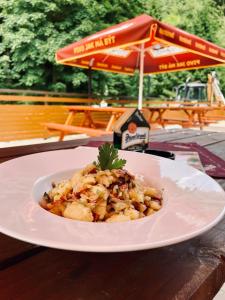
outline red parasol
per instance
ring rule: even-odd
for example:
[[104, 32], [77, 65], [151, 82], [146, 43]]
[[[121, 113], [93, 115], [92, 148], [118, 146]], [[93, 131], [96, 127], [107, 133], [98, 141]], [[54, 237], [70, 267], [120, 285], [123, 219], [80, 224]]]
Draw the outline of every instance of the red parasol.
[[196, 36], [174, 27], [163, 23], [147, 15], [142, 15], [135, 18], [108, 28], [58, 50], [56, 54], [56, 62], [67, 65], [126, 74], [133, 75], [136, 70], [140, 71], [139, 91], [138, 108], [142, 109], [143, 75], [150, 74], [202, 68], [223, 65], [225, 64], [225, 49]]

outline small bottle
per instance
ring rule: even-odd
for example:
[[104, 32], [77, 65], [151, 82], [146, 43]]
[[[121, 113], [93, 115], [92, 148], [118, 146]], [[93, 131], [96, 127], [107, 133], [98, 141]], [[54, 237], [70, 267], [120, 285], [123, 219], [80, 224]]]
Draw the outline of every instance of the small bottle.
[[114, 126], [113, 142], [115, 147], [119, 149], [126, 150], [142, 152], [148, 147], [150, 128], [149, 124], [140, 110], [133, 108], [135, 109], [128, 109], [117, 121]]

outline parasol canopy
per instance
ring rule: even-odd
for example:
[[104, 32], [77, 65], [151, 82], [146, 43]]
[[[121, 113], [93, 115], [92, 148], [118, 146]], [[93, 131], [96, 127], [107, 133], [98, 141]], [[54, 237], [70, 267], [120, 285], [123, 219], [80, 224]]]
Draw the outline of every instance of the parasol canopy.
[[225, 64], [225, 49], [203, 39], [172, 26], [161, 22], [145, 14], [135, 18], [108, 28], [69, 45], [61, 49], [56, 52], [56, 62], [66, 65], [73, 66], [133, 75], [137, 69], [140, 73], [138, 106], [140, 110], [142, 106], [143, 80], [143, 75], [147, 74], [151, 74], [212, 67]]

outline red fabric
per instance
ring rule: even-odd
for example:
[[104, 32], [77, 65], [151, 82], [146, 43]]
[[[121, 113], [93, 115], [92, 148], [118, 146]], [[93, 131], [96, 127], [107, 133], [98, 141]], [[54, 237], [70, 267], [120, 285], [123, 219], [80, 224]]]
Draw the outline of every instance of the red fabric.
[[[145, 50], [144, 69], [145, 74], [169, 72], [178, 70], [195, 69], [225, 64], [225, 49], [217, 46], [194, 35], [190, 34], [172, 26], [165, 24], [147, 15], [142, 15], [135, 18], [108, 28], [58, 50], [56, 54], [56, 59], [59, 63], [86, 68], [98, 69], [106, 71], [121, 73], [132, 74], [139, 68], [140, 44], [143, 41]], [[105, 51], [111, 51], [106, 53]]]

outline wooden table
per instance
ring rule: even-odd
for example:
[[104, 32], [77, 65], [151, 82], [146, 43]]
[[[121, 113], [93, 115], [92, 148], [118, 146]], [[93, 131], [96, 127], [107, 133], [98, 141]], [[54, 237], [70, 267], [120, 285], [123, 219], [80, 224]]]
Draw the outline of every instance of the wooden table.
[[106, 127], [106, 131], [111, 131], [114, 123], [126, 110], [126, 108], [124, 107], [103, 107], [83, 106], [70, 106], [69, 108], [68, 106], [69, 114], [65, 124], [69, 126], [72, 122], [74, 117], [77, 113], [82, 113], [84, 114], [84, 118], [83, 122], [81, 126], [86, 126], [92, 128], [96, 128], [96, 121], [93, 120], [92, 113], [96, 112], [101, 113], [110, 113], [111, 115]]
[[170, 121], [164, 119], [164, 114], [169, 111], [182, 111], [186, 114], [187, 118], [187, 120], [181, 119], [183, 120], [177, 120], [184, 123], [186, 123], [190, 127], [196, 126], [195, 125], [197, 121], [199, 128], [202, 129], [206, 124], [207, 126], [206, 117], [207, 112], [214, 110], [216, 108], [210, 107], [202, 107], [192, 106], [172, 107], [164, 107], [160, 106], [162, 107], [149, 107], [150, 115], [149, 121], [150, 123], [154, 121], [154, 122], [158, 123], [164, 127], [166, 122], [164, 121]]
[[[206, 113], [210, 111], [214, 110], [214, 108], [209, 106], [205, 107], [190, 106], [174, 107], [165, 107], [159, 106], [161, 107], [154, 107], [144, 108], [144, 110], [149, 110], [150, 114], [149, 115], [149, 120], [150, 124], [154, 119], [156, 113], [157, 115], [155, 122], [159, 123], [164, 127], [165, 123], [164, 114], [168, 111], [182, 111], [186, 114], [187, 118], [187, 123], [188, 121], [190, 127], [195, 125], [196, 121], [198, 122], [200, 128], [202, 129], [205, 124], [206, 126], [205, 119]], [[71, 125], [73, 120], [76, 113], [84, 113], [84, 118], [83, 122], [81, 126], [86, 126], [92, 128], [96, 128], [96, 121], [93, 120], [92, 113], [95, 112], [100, 112], [105, 113], [107, 112], [111, 113], [111, 116], [106, 127], [106, 131], [111, 131], [114, 123], [121, 115], [121, 114], [125, 112], [127, 108], [123, 107], [101, 107], [79, 106], [72, 106], [68, 108], [69, 110], [69, 114], [65, 123], [65, 125]]]
[[[66, 300], [105, 300], [109, 299], [122, 300], [150, 299], [157, 300], [184, 300], [188, 299], [205, 300], [212, 299], [225, 280], [225, 220], [222, 220], [218, 225], [203, 235], [179, 244], [162, 248], [137, 252], [102, 254], [74, 252], [53, 249], [32, 245], [0, 234], [0, 300], [35, 300], [46, 299], [51, 300], [55, 299]], [[197, 142], [216, 154], [225, 159], [225, 134], [200, 131], [184, 130], [175, 130], [171, 131], [161, 130], [152, 133], [152, 141], [162, 141]], [[86, 144], [90, 139], [80, 140], [0, 149], [0, 162], [27, 154], [75, 147]], [[217, 180], [225, 189], [225, 179]], [[103, 139], [111, 140], [110, 136]]]
[[[60, 132], [59, 141], [62, 141], [67, 133], [85, 133], [90, 136], [100, 136], [107, 133], [112, 134], [113, 125], [124, 112], [130, 108], [124, 107], [104, 107], [82, 106], [69, 106], [68, 109], [69, 113], [67, 118], [64, 124], [50, 123], [45, 123], [46, 128], [49, 130], [56, 130]], [[94, 120], [93, 113], [110, 114], [110, 118], [107, 122], [103, 122], [100, 120]], [[83, 113], [84, 117], [81, 126], [72, 126], [74, 118], [77, 113]], [[148, 120], [150, 114], [148, 109], [144, 108], [143, 107], [142, 112]], [[103, 130], [95, 128], [99, 125], [106, 125]]]
[[[50, 123], [44, 123], [46, 128], [51, 131], [59, 131], [60, 133], [59, 141], [63, 140], [65, 135], [69, 133], [85, 133], [90, 136], [100, 136], [106, 133], [112, 133], [112, 129], [113, 125], [118, 118], [127, 110], [123, 107], [102, 107], [84, 106], [80, 105], [78, 106], [69, 106], [68, 109], [69, 113], [67, 118], [64, 124]], [[97, 113], [95, 112], [102, 113], [110, 113], [110, 118], [108, 121], [104, 130], [96, 129], [96, 126], [100, 124], [102, 125], [102, 122], [98, 120], [98, 121], [93, 119], [92, 113]], [[83, 121], [81, 126], [72, 126], [74, 118], [77, 113], [83, 113], [84, 117]], [[105, 122], [104, 123], [105, 126]]]

